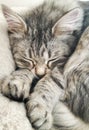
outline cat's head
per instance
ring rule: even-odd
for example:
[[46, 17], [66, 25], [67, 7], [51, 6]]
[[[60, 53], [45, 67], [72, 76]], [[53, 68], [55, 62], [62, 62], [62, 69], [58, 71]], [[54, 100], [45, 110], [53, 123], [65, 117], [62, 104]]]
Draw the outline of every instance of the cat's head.
[[81, 11], [79, 8], [76, 8], [68, 12], [60, 18], [59, 16], [57, 21], [55, 18], [54, 22], [51, 20], [47, 19], [47, 15], [43, 12], [40, 13], [39, 10], [34, 11], [26, 18], [22, 17], [7, 7], [3, 5], [2, 7], [4, 15], [8, 24], [8, 32], [12, 48], [14, 58], [15, 58], [16, 65], [20, 68], [26, 68], [33, 72], [35, 74], [40, 77], [43, 76], [51, 70], [56, 66], [58, 65], [60, 66], [64, 64], [68, 57], [70, 53], [71, 43], [74, 41], [73, 32], [76, 31], [80, 30], [81, 25], [81, 21], [82, 22], [80, 17]]

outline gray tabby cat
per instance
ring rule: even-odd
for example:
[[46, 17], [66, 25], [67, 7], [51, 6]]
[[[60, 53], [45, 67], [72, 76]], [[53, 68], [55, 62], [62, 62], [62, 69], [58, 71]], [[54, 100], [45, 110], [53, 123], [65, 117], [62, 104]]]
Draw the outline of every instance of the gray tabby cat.
[[[8, 24], [8, 33], [11, 45], [11, 48], [14, 59], [16, 64], [17, 70], [13, 72], [10, 76], [6, 77], [2, 82], [2, 87], [1, 89], [3, 94], [16, 100], [22, 99], [23, 100], [28, 99], [26, 102], [27, 114], [34, 128], [39, 129], [46, 129], [46, 130], [51, 128], [53, 120], [52, 116], [52, 112], [55, 105], [58, 101], [60, 97], [61, 101], [64, 97], [64, 92], [65, 82], [63, 78], [63, 68], [70, 55], [71, 55], [75, 48], [77, 42], [75, 42], [80, 34], [82, 26], [83, 20], [83, 12], [76, 1], [67, 0], [67, 2], [65, 5], [63, 0], [57, 0], [53, 1], [47, 1], [42, 5], [38, 7], [32, 11], [28, 11], [26, 15], [24, 16], [20, 16], [7, 7], [6, 6], [2, 6], [3, 12]], [[73, 6], [70, 5], [72, 4]]]

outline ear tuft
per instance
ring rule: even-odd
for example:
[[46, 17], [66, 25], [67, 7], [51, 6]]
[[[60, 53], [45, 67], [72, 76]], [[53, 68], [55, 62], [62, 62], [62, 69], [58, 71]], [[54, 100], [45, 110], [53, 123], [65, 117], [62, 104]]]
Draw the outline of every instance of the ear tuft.
[[70, 11], [66, 14], [59, 20], [57, 22], [52, 29], [52, 33], [57, 36], [57, 35], [64, 34], [64, 33], [67, 34], [71, 34], [74, 32], [72, 31], [79, 30], [80, 30], [82, 23], [83, 17], [83, 13], [81, 9], [82, 8], [76, 8]]
[[13, 11], [8, 7], [4, 5], [2, 5], [2, 10], [7, 22], [8, 26], [8, 30], [13, 33], [23, 33], [27, 31], [27, 27], [24, 21], [18, 14]]

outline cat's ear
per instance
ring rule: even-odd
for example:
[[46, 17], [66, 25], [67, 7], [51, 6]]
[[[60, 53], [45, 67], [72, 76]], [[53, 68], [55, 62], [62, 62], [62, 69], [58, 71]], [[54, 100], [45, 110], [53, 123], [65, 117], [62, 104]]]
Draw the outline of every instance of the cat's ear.
[[52, 29], [52, 34], [53, 32], [54, 36], [57, 36], [63, 34], [71, 34], [74, 32], [72, 31], [79, 30], [80, 29], [82, 21], [82, 12], [80, 11], [83, 11], [79, 8], [76, 8], [72, 10], [67, 13], [61, 18], [59, 18], [61, 19], [57, 21], [55, 25], [54, 25]]
[[23, 19], [16, 13], [6, 6], [4, 5], [2, 5], [2, 10], [7, 22], [8, 26], [8, 30], [12, 33], [25, 33], [27, 31], [27, 27]]

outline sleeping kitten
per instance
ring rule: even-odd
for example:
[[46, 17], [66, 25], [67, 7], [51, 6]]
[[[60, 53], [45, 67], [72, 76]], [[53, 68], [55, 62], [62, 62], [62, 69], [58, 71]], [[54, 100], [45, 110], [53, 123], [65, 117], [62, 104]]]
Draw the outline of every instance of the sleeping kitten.
[[[60, 1], [54, 0], [56, 1], [47, 1], [42, 5], [32, 11], [28, 12], [23, 16], [22, 17], [17, 14], [7, 7], [6, 6], [2, 6], [3, 12], [8, 24], [8, 33], [11, 45], [11, 48], [12, 52], [16, 65], [18, 69], [9, 76], [2, 80], [2, 93], [7, 96], [9, 97], [13, 97], [15, 99], [24, 99], [28, 98], [28, 101], [26, 103], [27, 110], [27, 114], [32, 124], [35, 128], [44, 129], [50, 129], [52, 125], [52, 111], [55, 105], [59, 98], [60, 96], [60, 99], [64, 98], [64, 81], [62, 73], [63, 73], [63, 68], [70, 55], [71, 55], [75, 48], [77, 42], [75, 42], [79, 35], [81, 31], [81, 28], [83, 20], [83, 12], [81, 8], [79, 6], [76, 1], [71, 3], [71, 1], [67, 0], [67, 2], [64, 6], [65, 1], [61, 0]], [[71, 6], [72, 3], [75, 6]], [[36, 87], [34, 88], [31, 87]], [[30, 97], [29, 95], [30, 92]]]
[[60, 102], [57, 106], [56, 111], [57, 109], [55, 116], [56, 116], [55, 125], [60, 126], [58, 127], [62, 130], [89, 130], [89, 26], [84, 32], [73, 55], [70, 58], [66, 65], [64, 70], [64, 74], [66, 81], [66, 106], [65, 103]]

